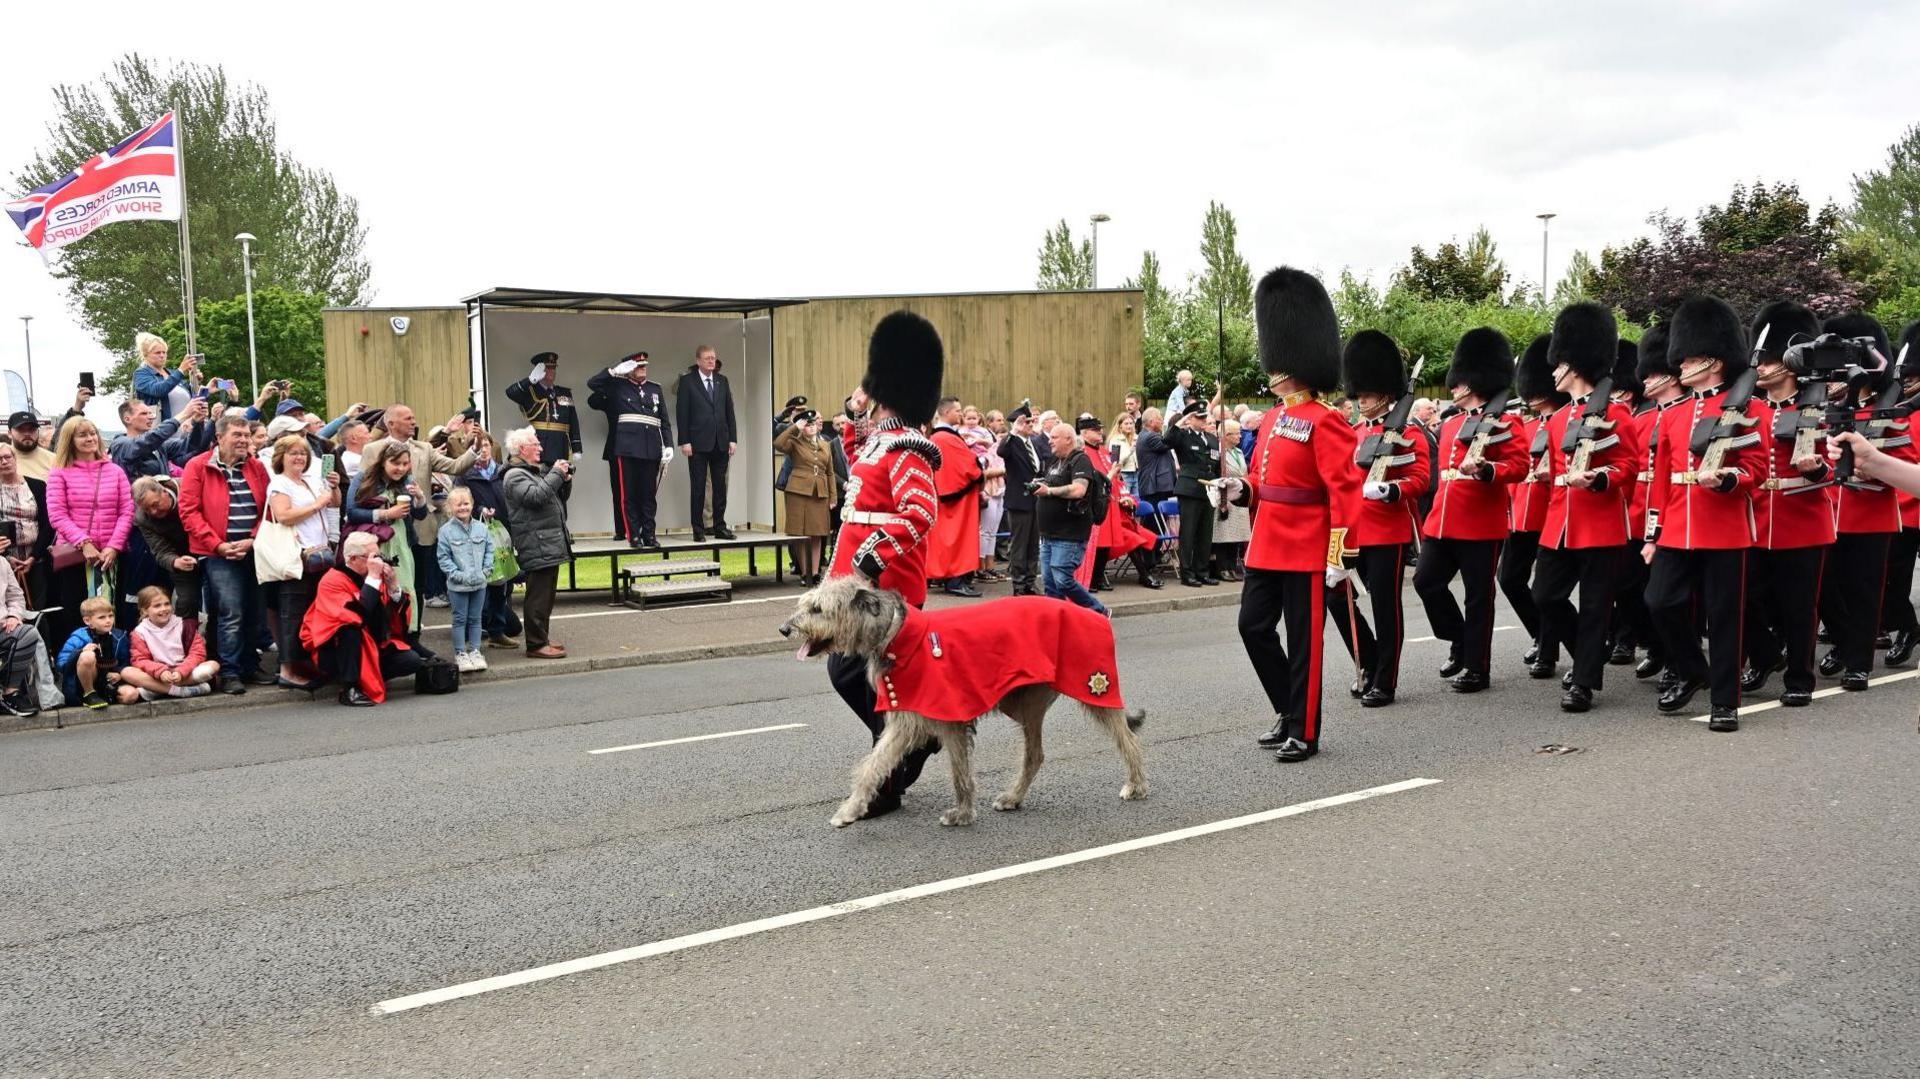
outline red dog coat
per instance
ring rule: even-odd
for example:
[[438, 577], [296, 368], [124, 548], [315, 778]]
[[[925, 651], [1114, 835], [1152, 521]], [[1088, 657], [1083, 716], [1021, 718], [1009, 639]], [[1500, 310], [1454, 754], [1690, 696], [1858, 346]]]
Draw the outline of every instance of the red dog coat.
[[885, 652], [892, 665], [876, 687], [879, 712], [907, 710], [938, 720], [964, 723], [992, 710], [1007, 693], [1025, 685], [1044, 684], [1091, 706], [1124, 708], [1118, 681], [1112, 625], [1104, 615], [1049, 597], [1012, 597], [981, 604], [928, 612], [908, 606], [904, 625]]

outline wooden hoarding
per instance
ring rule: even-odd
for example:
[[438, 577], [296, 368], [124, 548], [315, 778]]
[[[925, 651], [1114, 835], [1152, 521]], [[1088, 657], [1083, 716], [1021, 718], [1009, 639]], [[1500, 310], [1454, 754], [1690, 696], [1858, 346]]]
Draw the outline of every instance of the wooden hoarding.
[[[322, 312], [327, 374], [327, 412], [338, 415], [356, 401], [378, 408], [401, 401], [414, 408], [423, 431], [467, 406], [471, 384], [467, 318], [464, 307], [427, 308], [334, 308]], [[391, 323], [395, 317], [408, 319], [405, 333], [397, 333]]]

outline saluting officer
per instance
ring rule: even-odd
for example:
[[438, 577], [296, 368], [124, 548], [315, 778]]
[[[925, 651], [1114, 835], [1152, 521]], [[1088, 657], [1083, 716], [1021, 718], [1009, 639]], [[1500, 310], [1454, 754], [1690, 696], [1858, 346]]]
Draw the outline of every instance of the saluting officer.
[[1169, 428], [1163, 435], [1166, 446], [1174, 453], [1179, 469], [1175, 492], [1178, 501], [1180, 526], [1179, 547], [1180, 581], [1185, 586], [1219, 585], [1223, 582], [1211, 570], [1213, 529], [1216, 512], [1207, 497], [1206, 485], [1220, 478], [1220, 440], [1206, 429], [1209, 422], [1206, 403], [1196, 399], [1188, 402], [1174, 427]]
[[616, 538], [647, 548], [657, 547], [655, 528], [658, 483], [664, 462], [672, 460], [673, 436], [662, 387], [648, 379], [649, 359], [645, 350], [625, 356], [613, 366], [594, 375], [588, 383], [590, 406], [606, 414], [609, 426], [602, 458], [608, 462]]
[[[581, 432], [571, 389], [556, 384], [559, 362], [557, 353], [549, 351], [533, 356], [529, 376], [508, 386], [504, 394], [517, 405], [541, 444], [542, 460], [548, 462], [576, 459], [582, 450]], [[563, 501], [570, 492], [570, 484], [562, 492]]]

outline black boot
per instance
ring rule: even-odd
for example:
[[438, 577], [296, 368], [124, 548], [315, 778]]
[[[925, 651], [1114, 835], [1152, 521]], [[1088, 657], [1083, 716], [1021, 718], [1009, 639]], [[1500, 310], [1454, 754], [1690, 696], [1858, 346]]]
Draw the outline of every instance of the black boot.
[[1835, 677], [1842, 672], [1843, 664], [1834, 651], [1830, 650], [1819, 660], [1817, 668], [1819, 675], [1826, 677]]
[[1438, 671], [1439, 677], [1443, 679], [1451, 679], [1465, 671], [1465, 666], [1457, 650], [1451, 652], [1448, 661]]
[[1297, 739], [1288, 739], [1275, 751], [1275, 760], [1284, 763], [1294, 763], [1304, 761], [1317, 754], [1317, 745]]
[[1713, 708], [1708, 725], [1708, 731], [1725, 733], [1738, 731], [1739, 725], [1737, 710], [1733, 709]]
[[1747, 667], [1742, 673], [1740, 683], [1742, 691], [1746, 693], [1756, 692], [1764, 686], [1773, 672], [1783, 669], [1785, 665], [1784, 657], [1776, 657], [1770, 661]]
[[1256, 743], [1262, 749], [1275, 749], [1289, 740], [1286, 729], [1290, 721], [1288, 717], [1283, 714], [1277, 714], [1270, 730], [1257, 738]]
[[1464, 671], [1452, 679], [1450, 684], [1453, 691], [1460, 693], [1474, 693], [1482, 691], [1489, 687], [1490, 681], [1487, 673], [1471, 671]]
[[1103, 551], [1096, 554], [1091, 574], [1091, 581], [1090, 592], [1105, 592], [1113, 590], [1108, 582], [1106, 572], [1108, 557]]
[[1869, 673], [1862, 671], [1845, 671], [1841, 678], [1842, 689], [1848, 692], [1857, 692], [1866, 691], [1870, 686]]
[[1593, 691], [1585, 686], [1575, 684], [1566, 688], [1561, 699], [1560, 706], [1562, 711], [1570, 713], [1585, 713], [1591, 709], [1593, 700]]
[[1707, 685], [1705, 679], [1683, 679], [1662, 695], [1657, 703], [1658, 710], [1663, 713], [1672, 713], [1684, 708], [1697, 693]]
[[1889, 667], [1905, 666], [1912, 658], [1920, 640], [1913, 630], [1902, 630], [1893, 634], [1890, 645], [1884, 657], [1884, 664]]
[[1163, 583], [1156, 574], [1146, 551], [1142, 550], [1136, 550], [1130, 553], [1130, 558], [1135, 568], [1139, 583], [1146, 588], [1156, 590], [1163, 587]]
[[1653, 677], [1661, 673], [1664, 668], [1664, 662], [1654, 655], [1650, 654], [1639, 662], [1634, 671], [1635, 677], [1642, 680]]

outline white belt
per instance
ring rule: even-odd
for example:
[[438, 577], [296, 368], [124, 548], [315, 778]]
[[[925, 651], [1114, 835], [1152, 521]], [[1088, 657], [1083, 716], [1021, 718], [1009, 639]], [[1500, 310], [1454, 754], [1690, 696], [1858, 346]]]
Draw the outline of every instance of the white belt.
[[661, 427], [661, 421], [656, 417], [637, 414], [623, 414], [618, 417], [618, 422], [622, 424], [640, 424], [655, 427]]
[[881, 512], [852, 510], [842, 512], [842, 521], [858, 524], [881, 526], [898, 523], [904, 520], [900, 515]]
[[[1794, 490], [1816, 485], [1816, 481], [1805, 477], [1787, 477], [1785, 478], [1771, 478], [1762, 482], [1761, 486], [1762, 490]], [[1826, 481], [1820, 481], [1822, 486]]]

